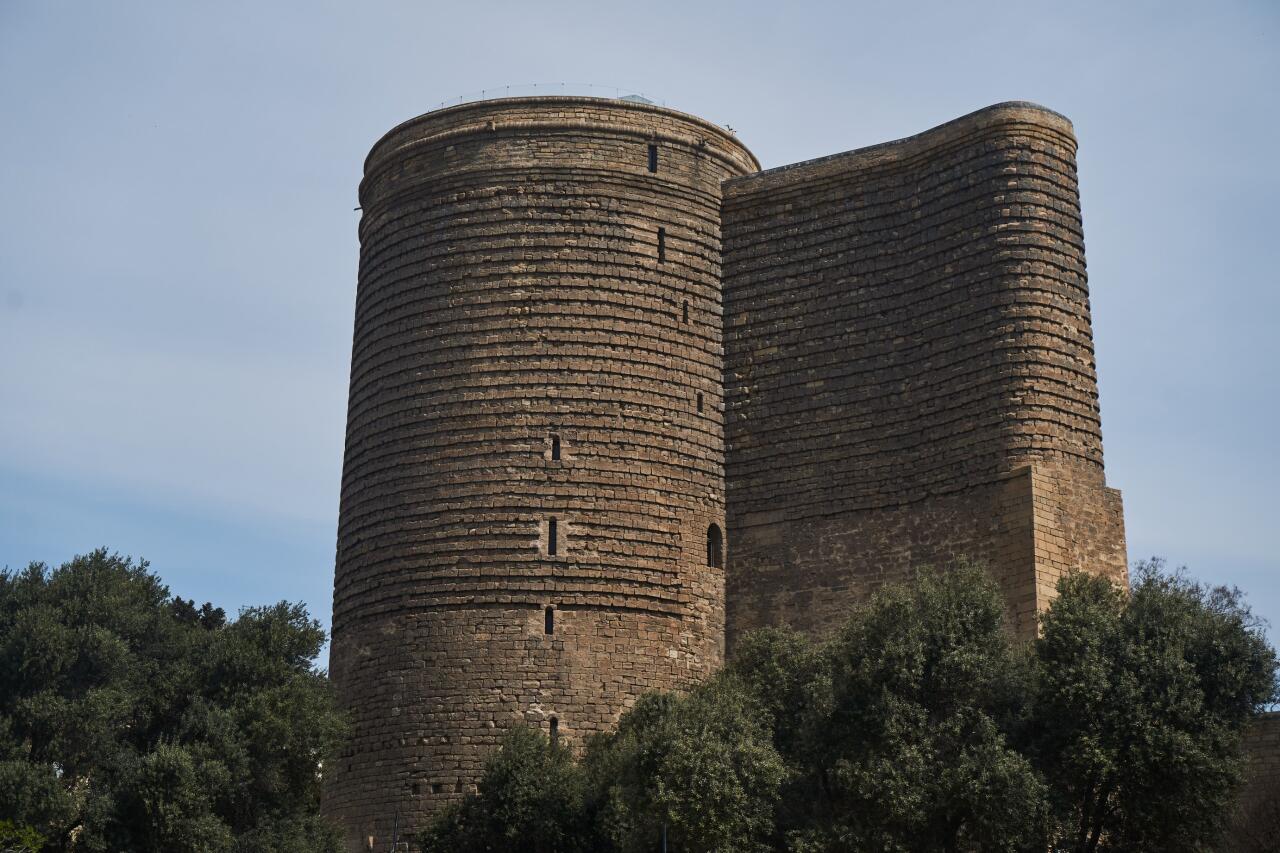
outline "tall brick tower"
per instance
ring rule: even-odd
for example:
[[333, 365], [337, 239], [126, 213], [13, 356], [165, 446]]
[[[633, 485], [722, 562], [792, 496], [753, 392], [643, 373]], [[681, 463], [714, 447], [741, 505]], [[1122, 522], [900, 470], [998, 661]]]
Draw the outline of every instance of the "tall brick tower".
[[726, 376], [727, 518], [733, 545], [728, 580], [728, 641], [759, 625], [784, 623], [819, 634], [840, 624], [852, 604], [884, 583], [906, 578], [922, 565], [944, 566], [960, 556], [980, 560], [1003, 585], [1013, 625], [1023, 637], [1034, 635], [1036, 614], [1050, 602], [1059, 576], [1075, 569], [1126, 578], [1126, 554], [1120, 493], [1106, 484], [1073, 130], [1065, 117], [1032, 103], [1012, 102], [992, 106], [908, 138], [729, 180], [723, 205]]
[[689, 684], [720, 665], [724, 639], [723, 527], [724, 519], [720, 208], [722, 180], [759, 170], [754, 157], [727, 131], [687, 114], [624, 100], [554, 97], [483, 101], [429, 113], [394, 128], [372, 148], [361, 187], [361, 250], [335, 585], [331, 671], [341, 703], [352, 715], [355, 736], [329, 775], [325, 809], [347, 828], [349, 849], [421, 827], [429, 814], [471, 788], [488, 750], [513, 723], [532, 723], [570, 741], [608, 727], [641, 692]]

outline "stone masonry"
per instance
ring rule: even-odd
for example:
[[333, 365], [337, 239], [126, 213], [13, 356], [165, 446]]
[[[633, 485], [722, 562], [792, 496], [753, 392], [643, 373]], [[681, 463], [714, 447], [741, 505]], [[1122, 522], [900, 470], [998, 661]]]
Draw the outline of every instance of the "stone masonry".
[[723, 180], [759, 170], [753, 156], [724, 129], [678, 112], [617, 100], [554, 98], [481, 102], [431, 113], [394, 128], [370, 152], [361, 186], [361, 252], [337, 557], [331, 674], [356, 732], [332, 774], [324, 808], [346, 828], [349, 849], [421, 826], [430, 813], [471, 789], [487, 753], [512, 724], [533, 724], [572, 742], [607, 727], [643, 692], [689, 685], [720, 666], [725, 645], [723, 551], [709, 559], [708, 536], [724, 541], [720, 199]]
[[908, 139], [765, 172], [730, 132], [687, 114], [627, 100], [554, 97], [480, 101], [425, 114], [390, 131], [370, 151], [361, 188], [361, 249], [335, 583], [331, 674], [355, 733], [326, 779], [324, 811], [344, 825], [348, 850], [384, 849], [396, 826], [403, 838], [473, 787], [486, 755], [510, 726], [529, 723], [571, 743], [609, 727], [643, 691], [684, 687], [715, 670], [738, 632], [778, 622], [821, 633], [879, 584], [964, 556], [983, 561], [1003, 583], [1016, 629], [1029, 636], [1061, 573], [1080, 569], [1126, 580], [1121, 497], [1105, 481], [1071, 123], [1053, 112], [1025, 103], [999, 104]]
[[1274, 711], [1257, 717], [1244, 736], [1244, 751], [1248, 759], [1242, 784], [1221, 850], [1225, 853], [1271, 853], [1280, 847], [1280, 712]]
[[945, 565], [964, 555], [982, 561], [1004, 585], [1015, 627], [1028, 636], [1062, 573], [1081, 568], [1125, 581], [1126, 560], [1120, 495], [1105, 485], [1096, 381], [1071, 123], [1057, 114], [1028, 103], [997, 105], [908, 139], [729, 180], [723, 205], [728, 529], [732, 540], [727, 596], [729, 642], [740, 631], [779, 621], [818, 631], [837, 623], [849, 601], [924, 564]]

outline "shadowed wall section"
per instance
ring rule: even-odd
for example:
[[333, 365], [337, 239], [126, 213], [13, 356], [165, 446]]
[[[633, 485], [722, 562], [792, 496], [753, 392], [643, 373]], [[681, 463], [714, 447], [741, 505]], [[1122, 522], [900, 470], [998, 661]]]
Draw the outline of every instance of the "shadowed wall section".
[[1224, 853], [1264, 853], [1274, 851], [1280, 829], [1280, 713], [1275, 711], [1257, 716], [1245, 732], [1242, 745], [1246, 760], [1245, 772], [1224, 840], [1217, 847]]
[[402, 835], [422, 827], [428, 815], [472, 788], [487, 753], [512, 724], [532, 723], [569, 742], [609, 727], [642, 691], [683, 686], [714, 671], [723, 660], [723, 568], [708, 565], [708, 529], [723, 530], [722, 344], [719, 205], [722, 180], [757, 170], [756, 161], [728, 132], [691, 116], [643, 104], [585, 98], [536, 98], [482, 102], [426, 114], [391, 131], [371, 150], [361, 188], [361, 250], [336, 572], [331, 670], [341, 703], [353, 716], [355, 735], [328, 779], [324, 810], [345, 825], [353, 851], [372, 835], [385, 844], [397, 819]]
[[1120, 494], [1105, 484], [1072, 128], [1065, 118], [1033, 105], [1011, 102], [986, 109], [911, 138], [727, 181], [723, 206], [728, 549], [728, 637], [770, 622], [821, 632], [837, 623], [854, 600], [924, 564], [944, 565], [962, 554], [984, 561], [1004, 585], [1017, 630], [1027, 636], [1061, 573], [1078, 568], [1125, 580], [1126, 562]]

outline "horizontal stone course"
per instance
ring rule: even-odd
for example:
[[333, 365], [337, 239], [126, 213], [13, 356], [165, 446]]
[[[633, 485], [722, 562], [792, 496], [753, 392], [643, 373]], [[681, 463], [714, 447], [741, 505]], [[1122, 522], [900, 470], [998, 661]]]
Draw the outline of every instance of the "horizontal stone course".
[[[609, 727], [642, 692], [686, 686], [718, 668], [723, 652], [723, 567], [706, 566], [706, 529], [724, 525], [719, 200], [723, 179], [759, 168], [750, 154], [725, 131], [683, 114], [608, 101], [554, 100], [491, 102], [433, 113], [395, 129], [373, 148], [361, 188], [361, 250], [335, 584], [331, 670], [341, 704], [353, 715], [355, 734], [326, 783], [325, 810], [343, 824], [353, 851], [371, 835], [385, 840], [393, 823], [410, 832], [472, 788], [487, 754], [508, 727], [522, 722], [555, 729], [570, 743]], [[647, 171], [649, 143], [659, 145], [659, 170]], [[546, 607], [554, 612], [554, 634], [543, 633]], [[552, 435], [560, 439], [560, 459], [551, 459]], [[556, 519], [556, 553], [550, 547], [550, 519]]]

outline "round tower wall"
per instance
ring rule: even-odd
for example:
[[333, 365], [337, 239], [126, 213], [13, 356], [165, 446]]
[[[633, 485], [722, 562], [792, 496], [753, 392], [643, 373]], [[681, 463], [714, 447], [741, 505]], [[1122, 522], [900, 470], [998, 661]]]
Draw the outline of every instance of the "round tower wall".
[[607, 727], [644, 691], [685, 686], [718, 668], [724, 648], [724, 583], [721, 554], [708, 555], [708, 529], [725, 527], [719, 207], [722, 180], [757, 169], [755, 159], [728, 133], [695, 117], [656, 107], [609, 100], [548, 98], [482, 102], [428, 114], [395, 128], [372, 149], [361, 188], [361, 250], [335, 588], [331, 673], [342, 705], [351, 714], [354, 736], [327, 780], [326, 811], [346, 826], [350, 847], [418, 828], [439, 808], [469, 790], [503, 731], [518, 723], [538, 725], [571, 743]]

